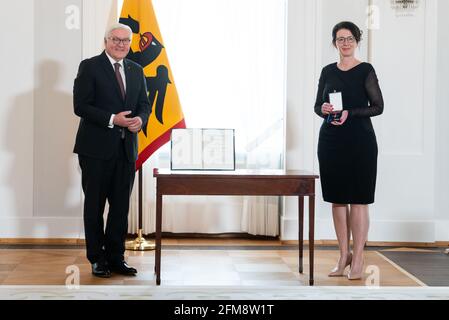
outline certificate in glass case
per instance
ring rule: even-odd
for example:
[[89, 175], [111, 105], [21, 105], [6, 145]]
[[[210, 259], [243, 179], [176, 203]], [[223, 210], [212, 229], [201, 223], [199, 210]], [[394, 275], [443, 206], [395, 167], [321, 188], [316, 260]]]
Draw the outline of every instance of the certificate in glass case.
[[212, 129], [197, 128], [193, 129], [173, 129], [171, 133], [171, 170], [235, 170], [235, 142], [234, 129]]

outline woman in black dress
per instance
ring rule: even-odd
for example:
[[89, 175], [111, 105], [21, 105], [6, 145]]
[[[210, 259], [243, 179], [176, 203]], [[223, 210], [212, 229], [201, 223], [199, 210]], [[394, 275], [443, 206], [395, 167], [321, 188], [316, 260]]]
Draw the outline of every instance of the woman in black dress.
[[[361, 39], [362, 32], [356, 25], [350, 22], [341, 22], [335, 26], [332, 32], [333, 44], [339, 52], [340, 60], [323, 68], [320, 78], [315, 108], [315, 112], [324, 119], [320, 130], [318, 146], [318, 156], [323, 197], [326, 202], [332, 203], [333, 219], [340, 250], [340, 258], [336, 266], [328, 276], [344, 276], [344, 272], [347, 266], [351, 266], [348, 275], [348, 280], [361, 279], [363, 272], [363, 251], [367, 239], [369, 224], [368, 204], [374, 203], [378, 152], [376, 138], [370, 117], [380, 115], [383, 111], [383, 99], [375, 71], [371, 64], [358, 61], [355, 57], [355, 51]], [[341, 92], [343, 111], [336, 112], [330, 102], [329, 94]], [[353, 239], [353, 253], [350, 252], [350, 242], [351, 232]]]

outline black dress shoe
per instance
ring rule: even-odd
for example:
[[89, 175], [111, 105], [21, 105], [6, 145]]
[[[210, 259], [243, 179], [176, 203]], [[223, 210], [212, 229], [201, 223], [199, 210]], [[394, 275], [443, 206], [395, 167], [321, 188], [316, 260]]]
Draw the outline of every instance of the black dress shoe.
[[131, 275], [133, 276], [137, 274], [137, 270], [134, 268], [129, 266], [125, 261], [120, 261], [122, 262], [114, 263], [110, 263], [109, 266], [110, 270], [113, 272], [124, 275]]
[[107, 278], [111, 277], [111, 273], [109, 269], [105, 263], [103, 262], [97, 262], [92, 264], [92, 274], [95, 276], [103, 278]]

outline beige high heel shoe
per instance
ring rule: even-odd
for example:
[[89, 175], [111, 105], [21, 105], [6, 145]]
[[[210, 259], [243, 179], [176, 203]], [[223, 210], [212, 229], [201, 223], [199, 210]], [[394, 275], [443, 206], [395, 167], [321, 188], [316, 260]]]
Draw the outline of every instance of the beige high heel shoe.
[[344, 272], [347, 266], [350, 266], [352, 261], [352, 254], [350, 253], [347, 258], [346, 262], [344, 266], [342, 265], [337, 264], [337, 266], [333, 269], [331, 271], [328, 275], [330, 277], [340, 277], [344, 276]]
[[347, 276], [348, 278], [348, 280], [358, 280], [362, 279], [362, 277], [364, 273], [364, 267], [363, 269], [364, 262], [362, 262], [362, 265], [361, 272], [357, 273], [353, 273], [352, 271], [352, 267]]

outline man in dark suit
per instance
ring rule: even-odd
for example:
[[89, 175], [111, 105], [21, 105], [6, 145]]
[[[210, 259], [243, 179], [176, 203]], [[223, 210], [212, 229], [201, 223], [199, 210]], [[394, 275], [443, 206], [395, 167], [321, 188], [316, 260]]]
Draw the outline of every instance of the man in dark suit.
[[[137, 158], [137, 132], [145, 125], [151, 111], [147, 93], [145, 77], [141, 66], [125, 58], [129, 51], [132, 38], [132, 31], [127, 25], [117, 24], [109, 28], [105, 35], [105, 51], [99, 55], [81, 62], [74, 84], [74, 113], [81, 118], [76, 138], [74, 152], [78, 154], [82, 175], [82, 185], [85, 197], [84, 208], [84, 221], [87, 256], [92, 265], [92, 274], [101, 277], [110, 277], [112, 272], [128, 275], [135, 275], [137, 270], [129, 266], [124, 259], [124, 244], [128, 226], [129, 201], [135, 176], [135, 162]], [[105, 229], [103, 218], [106, 199], [110, 205]]]

